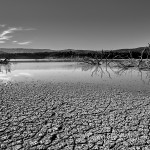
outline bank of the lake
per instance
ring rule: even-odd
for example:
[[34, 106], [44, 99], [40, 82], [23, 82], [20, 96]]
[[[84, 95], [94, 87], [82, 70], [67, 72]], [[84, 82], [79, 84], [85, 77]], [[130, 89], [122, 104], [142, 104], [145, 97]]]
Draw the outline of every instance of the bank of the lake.
[[149, 123], [150, 121], [150, 96], [145, 96], [141, 93], [135, 96], [130, 92], [118, 89], [105, 87], [101, 84], [85, 83], [60, 83], [37, 81], [31, 82], [12, 82], [1, 84], [0, 89], [0, 110], [1, 114], [0, 123], [0, 149], [33, 149], [31, 150], [44, 149], [54, 150], [61, 149], [81, 149], [88, 149], [92, 150], [99, 149], [107, 150], [112, 149], [126, 149], [130, 150], [135, 148], [139, 149], [141, 148], [150, 149]]
[[51, 58], [53, 59], [11, 59], [8, 61], [13, 62], [83, 62], [83, 59], [82, 58], [78, 59], [70, 59], [72, 58], [67, 59], [59, 58], [61, 59], [57, 59]]

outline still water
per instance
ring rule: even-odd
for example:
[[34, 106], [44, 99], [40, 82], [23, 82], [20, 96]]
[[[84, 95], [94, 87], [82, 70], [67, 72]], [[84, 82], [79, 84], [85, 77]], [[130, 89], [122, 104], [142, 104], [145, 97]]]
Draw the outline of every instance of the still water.
[[86, 64], [74, 62], [16, 62], [14, 63], [10, 63], [6, 65], [2, 64], [0, 64], [0, 83], [4, 82], [6, 83], [10, 82], [23, 81], [37, 80], [57, 82], [79, 82], [94, 83], [103, 85], [110, 87], [116, 87], [126, 89], [130, 91], [140, 92], [144, 92], [148, 94], [150, 93], [150, 71], [139, 71], [138, 69], [134, 68], [124, 69], [113, 66], [109, 67], [104, 65], [100, 66], [94, 66]]

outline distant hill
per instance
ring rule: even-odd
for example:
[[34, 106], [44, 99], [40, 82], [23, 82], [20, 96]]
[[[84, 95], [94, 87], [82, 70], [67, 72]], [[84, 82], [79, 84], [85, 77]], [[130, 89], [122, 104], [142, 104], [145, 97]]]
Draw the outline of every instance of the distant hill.
[[[146, 48], [144, 47], [137, 47], [139, 48], [126, 49], [108, 50], [103, 50], [103, 54], [101, 50], [80, 50], [70, 49], [60, 50], [42, 49], [33, 49], [15, 48], [0, 48], [0, 58], [19, 59], [36, 59], [53, 58], [83, 58], [87, 57], [92, 58], [113, 58], [115, 57], [119, 59], [119, 58], [123, 58], [125, 59], [131, 57], [135, 58], [139, 58], [141, 56], [141, 52]], [[147, 47], [145, 52], [144, 50], [143, 56], [142, 54], [143, 58], [145, 58], [150, 57], [150, 55], [148, 55], [148, 51], [149, 53], [150, 51]], [[128, 52], [132, 52], [132, 54], [130, 53]]]
[[66, 49], [64, 50], [60, 50], [56, 52], [71, 52], [69, 51], [74, 52], [79, 54], [83, 54], [94, 53], [97, 51], [93, 50], [80, 50], [70, 49]]
[[[59, 50], [43, 49], [33, 49], [17, 48], [0, 48], [0, 54], [3, 53], [35, 53], [50, 52], [58, 52], [56, 53], [61, 52], [71, 52], [69, 51], [74, 52], [80, 54], [86, 54], [90, 53], [101, 52], [101, 50], [96, 50], [98, 51], [92, 50], [79, 50], [71, 49]], [[127, 53], [130, 51], [133, 52], [140, 52], [146, 47], [137, 47], [139, 48], [124, 49], [122, 49], [112, 50], [112, 52]], [[111, 50], [104, 50], [104, 52], [108, 52]]]
[[130, 52], [128, 51], [135, 52], [140, 52], [141, 53], [144, 49], [146, 47], [139, 47], [137, 48], [125, 49], [121, 49], [113, 50], [113, 52], [126, 53]]
[[54, 50], [46, 49], [31, 49], [17, 48], [0, 48], [0, 53], [33, 53], [46, 52], [54, 52]]

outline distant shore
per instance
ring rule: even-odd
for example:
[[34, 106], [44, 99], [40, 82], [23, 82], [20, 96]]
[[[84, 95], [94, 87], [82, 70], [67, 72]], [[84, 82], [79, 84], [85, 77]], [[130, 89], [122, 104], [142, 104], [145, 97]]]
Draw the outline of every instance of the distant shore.
[[141, 94], [136, 95], [132, 95], [132, 93], [113, 88], [114, 89], [105, 88], [99, 84], [79, 83], [58, 83], [35, 81], [37, 82], [23, 83], [25, 82], [2, 84], [0, 87], [0, 107], [1, 111], [0, 132], [0, 149], [13, 149], [17, 150], [22, 148], [27, 149], [46, 149], [50, 150], [55, 149], [73, 149], [71, 148], [83, 149], [87, 148], [92, 149], [131, 149], [135, 148], [139, 149], [141, 148], [149, 149], [150, 140], [149, 137], [149, 124], [150, 120], [149, 116], [150, 110], [150, 96], [145, 96]]
[[[50, 59], [10, 59], [9, 62], [84, 62], [82, 58], [78, 59], [72, 59], [68, 58], [70, 59], [57, 58], [54, 58]], [[124, 61], [129, 59], [110, 59], [112, 62], [115, 61]], [[102, 60], [102, 61], [106, 61], [104, 60], [106, 59]], [[138, 60], [140, 59], [136, 59], [134, 60]], [[143, 61], [145, 60], [147, 59], [143, 59]], [[109, 61], [109, 59], [107, 60]]]
[[10, 62], [82, 62], [82, 60], [80, 59], [10, 59]]

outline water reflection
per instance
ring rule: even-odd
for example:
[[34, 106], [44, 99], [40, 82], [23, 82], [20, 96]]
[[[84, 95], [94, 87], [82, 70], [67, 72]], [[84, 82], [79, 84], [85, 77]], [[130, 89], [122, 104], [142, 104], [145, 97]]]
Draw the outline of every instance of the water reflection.
[[100, 75], [102, 79], [104, 75], [104, 74], [108, 74], [108, 77], [111, 78], [111, 75], [108, 69], [108, 64], [105, 68], [104, 66], [102, 67], [101, 65], [97, 65], [83, 64], [81, 68], [82, 68], [82, 71], [91, 71], [91, 76], [93, 77], [95, 75], [99, 76]]
[[90, 65], [85, 63], [63, 62], [28, 62], [22, 63], [20, 62], [18, 63], [0, 64], [0, 81], [2, 82], [15, 81], [36, 80], [52, 81], [59, 82], [80, 82], [95, 83], [106, 84], [109, 86], [115, 85], [119, 87], [124, 87], [128, 89], [143, 90], [147, 91], [149, 89], [150, 79], [150, 70], [142, 70], [135, 68], [122, 68], [118, 66], [114, 62], [112, 63], [100, 65]]
[[99, 65], [91, 65], [83, 63], [81, 66], [80, 65], [82, 71], [90, 71], [91, 73], [91, 77], [98, 76], [102, 77], [100, 78], [108, 77], [109, 79], [113, 79], [114, 76], [119, 77], [125, 76], [129, 76], [130, 75], [131, 77], [137, 75], [138, 78], [145, 84], [150, 84], [150, 70], [141, 70], [135, 67], [122, 68], [117, 66], [113, 64], [107, 64], [103, 66]]
[[9, 64], [0, 64], [0, 72], [3, 73], [7, 73], [5, 74], [10, 73], [11, 73], [11, 67], [12, 63], [7, 63]]
[[10, 63], [10, 62], [7, 64], [0, 64], [0, 82], [7, 83], [9, 81], [13, 81], [15, 77], [17, 79], [18, 78], [19, 79], [22, 75], [23, 78], [21, 79], [25, 79], [25, 76], [32, 76], [28, 73], [24, 72], [16, 72], [14, 68], [14, 66], [18, 63]]

